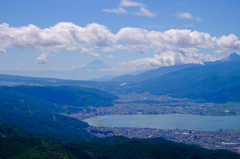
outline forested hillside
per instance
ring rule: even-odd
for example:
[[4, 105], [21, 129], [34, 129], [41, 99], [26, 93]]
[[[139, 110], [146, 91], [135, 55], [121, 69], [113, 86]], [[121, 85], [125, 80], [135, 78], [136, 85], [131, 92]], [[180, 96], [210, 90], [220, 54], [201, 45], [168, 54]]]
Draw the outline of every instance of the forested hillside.
[[160, 77], [144, 81], [135, 85], [135, 87], [131, 89], [131, 91], [140, 92], [149, 92], [156, 95], [168, 95], [174, 97], [183, 98], [183, 97], [195, 99], [201, 99], [205, 100], [209, 102], [240, 102], [240, 63], [238, 62], [228, 61], [230, 62], [218, 63], [214, 64], [188, 68], [161, 76]]
[[[5, 137], [1, 138], [0, 136], [0, 158], [6, 159], [19, 158], [29, 158], [27, 159], [36, 158], [65, 158], [73, 159], [71, 158], [92, 159], [97, 158], [101, 159], [128, 158], [134, 159], [136, 158], [141, 159], [145, 158], [154, 159], [162, 159], [167, 158], [171, 159], [180, 158], [188, 159], [192, 158], [205, 159], [236, 159], [240, 157], [240, 155], [229, 151], [219, 150], [209, 150], [205, 149], [195, 146], [177, 143], [166, 140], [162, 138], [144, 139], [130, 139], [123, 137], [111, 137], [93, 140], [89, 142], [84, 142], [76, 144], [70, 143], [60, 143], [52, 142], [41, 138], [31, 137], [27, 137], [33, 135], [28, 131], [14, 126], [6, 125], [0, 125], [0, 131], [8, 129], [9, 132], [13, 127], [12, 133], [5, 133]], [[17, 136], [12, 136], [14, 131]], [[20, 133], [24, 136], [19, 136]]]
[[60, 86], [51, 86], [47, 87], [39, 86], [19, 86], [15, 87], [0, 87], [0, 123], [6, 123], [21, 126], [36, 133], [40, 133], [42, 137], [55, 141], [70, 142], [79, 142], [91, 138], [95, 137], [82, 129], [89, 126], [88, 124], [79, 120], [65, 116], [61, 115], [63, 113], [67, 114], [72, 112], [76, 112], [83, 109], [87, 106], [112, 106], [113, 99], [117, 99], [117, 97], [113, 95], [106, 92], [91, 88], [76, 87]]

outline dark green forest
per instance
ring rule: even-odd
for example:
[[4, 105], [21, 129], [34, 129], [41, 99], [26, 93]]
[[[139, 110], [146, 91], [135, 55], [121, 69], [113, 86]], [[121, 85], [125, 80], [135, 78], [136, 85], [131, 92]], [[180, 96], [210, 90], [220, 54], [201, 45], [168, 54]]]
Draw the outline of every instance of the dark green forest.
[[31, 132], [20, 127], [6, 124], [0, 124], [0, 158], [6, 159], [19, 158], [25, 158], [29, 159], [34, 158], [67, 158], [71, 159], [74, 158], [78, 159], [82, 158], [91, 159], [97, 158], [102, 159], [111, 159], [118, 158], [133, 159], [137, 158], [162, 159], [167, 158], [171, 159], [179, 158], [188, 159], [192, 158], [205, 159], [209, 158], [214, 159], [234, 159], [240, 158], [240, 155], [229, 151], [219, 150], [209, 150], [205, 149], [195, 146], [191, 145], [181, 144], [169, 141], [162, 138], [142, 139], [131, 139], [119, 136], [120, 137], [112, 137], [93, 139], [91, 141], [78, 143], [64, 143], [54, 142], [41, 138], [39, 138], [38, 134]]
[[66, 116], [60, 115], [63, 113], [67, 114], [69, 113], [76, 112], [83, 109], [87, 106], [113, 106], [113, 100], [118, 98], [114, 95], [110, 94], [106, 92], [91, 88], [76, 87], [64, 86], [48, 86], [44, 87], [40, 86], [18, 86], [16, 87], [0, 87], [0, 123], [6, 123], [20, 126], [36, 133], [42, 137], [53, 141], [70, 142], [79, 142], [87, 139], [94, 138], [94, 136], [90, 134], [83, 129], [89, 126], [88, 124], [79, 120]]

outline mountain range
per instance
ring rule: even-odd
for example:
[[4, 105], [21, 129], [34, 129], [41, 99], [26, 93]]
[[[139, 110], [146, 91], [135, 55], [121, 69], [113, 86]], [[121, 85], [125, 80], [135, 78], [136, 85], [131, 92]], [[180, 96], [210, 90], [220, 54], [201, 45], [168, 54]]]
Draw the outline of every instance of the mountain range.
[[[133, 75], [126, 74], [128, 75], [122, 75], [115, 78], [111, 80], [117, 82], [136, 83], [151, 79], [159, 77], [165, 74], [182, 70], [188, 68], [192, 67], [201, 66], [201, 64], [183, 64], [181, 65], [176, 65], [159, 67], [159, 68], [143, 72]], [[219, 64], [231, 61], [240, 61], [240, 55], [237, 54], [237, 53], [233, 53], [229, 55], [229, 57], [223, 60], [220, 60], [212, 62], [206, 62], [202, 65], [212, 65]]]
[[240, 92], [237, 90], [240, 90], [240, 57], [237, 53], [232, 53], [227, 60], [223, 61], [208, 62], [203, 65], [193, 64], [178, 65], [166, 67], [161, 67], [157, 69], [141, 73], [137, 75], [129, 75], [121, 76], [112, 80], [112, 81], [124, 83], [124, 87], [126, 88], [127, 92], [136, 92], [138, 93], [149, 92], [156, 95], [168, 95], [173, 97], [182, 98], [200, 99], [204, 100], [208, 102], [218, 102], [222, 103], [229, 102], [240, 102]]

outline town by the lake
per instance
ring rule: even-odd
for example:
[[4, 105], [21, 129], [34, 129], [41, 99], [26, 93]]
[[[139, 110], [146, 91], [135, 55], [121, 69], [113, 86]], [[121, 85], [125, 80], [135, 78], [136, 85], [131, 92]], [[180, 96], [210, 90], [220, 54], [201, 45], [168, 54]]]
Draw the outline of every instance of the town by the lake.
[[[92, 117], [98, 116], [119, 114], [124, 115], [139, 115], [146, 114], [150, 115], [163, 114], [189, 114], [205, 116], [240, 116], [240, 103], [227, 103], [223, 104], [219, 103], [207, 103], [203, 101], [199, 100], [184, 99], [174, 98], [167, 96], [157, 96], [146, 93], [140, 94], [133, 93], [125, 95], [119, 95], [119, 99], [115, 101], [114, 106], [110, 107], [89, 107], [69, 116], [82, 120]], [[99, 127], [89, 126], [86, 130], [91, 133], [99, 137], [116, 136], [124, 136], [130, 138], [147, 138], [162, 137], [172, 141], [195, 145], [210, 149], [224, 149], [229, 150], [240, 153], [240, 129], [220, 129], [213, 131], [193, 130], [177, 129], [179, 128], [171, 129], [140, 128], [122, 127], [105, 127], [97, 126]]]

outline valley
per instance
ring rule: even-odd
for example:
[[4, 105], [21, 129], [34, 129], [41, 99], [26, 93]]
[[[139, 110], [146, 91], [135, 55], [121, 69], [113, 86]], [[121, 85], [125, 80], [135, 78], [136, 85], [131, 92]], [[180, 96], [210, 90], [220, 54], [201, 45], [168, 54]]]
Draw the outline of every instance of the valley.
[[[197, 152], [200, 152], [199, 147], [219, 151], [219, 149], [229, 150], [238, 154], [240, 153], [240, 131], [238, 128], [230, 129], [223, 126], [229, 126], [222, 117], [232, 117], [235, 125], [239, 125], [239, 119], [233, 117], [240, 117], [240, 112], [239, 93], [238, 88], [240, 87], [239, 78], [239, 72], [240, 66], [238, 62], [226, 61], [209, 63], [205, 65], [182, 65], [165, 67], [131, 76], [128, 82], [125, 78], [116, 78], [120, 81], [84, 81], [26, 77], [20, 76], [0, 75], [0, 123], [6, 124], [10, 124], [10, 126], [3, 125], [0, 134], [3, 137], [2, 142], [12, 142], [13, 139], [22, 143], [20, 144], [28, 144], [21, 139], [22, 136], [28, 137], [31, 143], [32, 137], [48, 140], [43, 143], [53, 142], [57, 142], [60, 149], [67, 153], [71, 151], [71, 155], [75, 156], [78, 150], [73, 152], [61, 143], [69, 142], [76, 145], [70, 148], [84, 147], [87, 151], [91, 151], [92, 155], [103, 155], [100, 150], [95, 152], [90, 146], [98, 140], [104, 140], [102, 142], [110, 142], [110, 146], [106, 149], [106, 153], [110, 153], [115, 144], [122, 143], [127, 145], [131, 145], [130, 149], [139, 147], [125, 142], [134, 142], [145, 144], [145, 141], [155, 144], [159, 139], [179, 145], [183, 148], [185, 144], [198, 148]], [[184, 120], [189, 120], [193, 121], [202, 116], [207, 117], [215, 117], [220, 126], [211, 128], [207, 131], [198, 127], [196, 129], [190, 127], [186, 128], [187, 124], [182, 124], [186, 127], [174, 127], [157, 128], [148, 126], [136, 127], [137, 124], [129, 126], [118, 126], [106, 127], [100, 126], [94, 127], [89, 123], [84, 122], [87, 118], [108, 115], [125, 115], [132, 116], [136, 115], [149, 117], [147, 120], [156, 120], [150, 118], [150, 116], [164, 115], [170, 117], [162, 121], [168, 126], [172, 125], [167, 121], [177, 115], [184, 116]], [[139, 80], [133, 81], [144, 76], [143, 81]], [[117, 119], [122, 123], [126, 122], [122, 119]], [[136, 121], [143, 124], [143, 119]], [[127, 122], [132, 122], [131, 119], [126, 118]], [[187, 115], [194, 117], [195, 119], [188, 118]], [[55, 152], [59, 149], [52, 148]], [[221, 151], [221, 156], [226, 154]], [[211, 122], [205, 121], [206, 125]], [[152, 75], [156, 73], [161, 76]], [[103, 121], [98, 122], [104, 125]], [[105, 146], [100, 145], [100, 149]], [[187, 155], [192, 153], [190, 150]], [[19, 126], [17, 129], [13, 126]], [[154, 147], [160, 145], [151, 145]], [[117, 139], [117, 143], [113, 142]], [[33, 151], [41, 151], [37, 149]], [[173, 151], [169, 149], [165, 151]], [[45, 154], [46, 151], [40, 153]], [[209, 153], [214, 152], [209, 150]], [[155, 122], [150, 121], [151, 124]], [[14, 146], [10, 144], [9, 147]]]
[[[70, 114], [69, 116], [81, 120], [92, 117], [96, 116], [111, 115], [115, 114], [128, 115], [141, 115], [146, 114], [150, 115], [163, 114], [188, 114], [210, 116], [239, 116], [240, 110], [240, 103], [228, 103], [224, 104], [214, 103], [207, 103], [200, 100], [195, 100], [184, 98], [174, 98], [167, 96], [162, 96], [152, 95], [148, 93], [138, 94], [133, 93], [125, 95], [119, 95], [119, 99], [116, 100], [114, 106], [110, 107], [89, 107], [77, 113]], [[102, 127], [93, 127], [91, 126], [85, 129], [90, 133], [98, 137], [119, 136], [124, 136], [130, 138], [147, 138], [162, 137], [168, 140], [179, 142], [187, 144], [192, 144], [200, 146], [205, 148], [212, 149], [225, 149], [240, 153], [240, 130], [221, 129], [214, 131], [185, 130], [183, 129], [158, 129], [146, 128]]]
[[221, 116], [240, 116], [240, 103], [228, 103], [224, 104], [214, 103], [207, 103], [200, 100], [195, 100], [184, 98], [174, 98], [167, 96], [162, 96], [152, 95], [148, 93], [139, 94], [133, 93], [131, 94], [123, 95], [119, 95], [119, 99], [117, 99], [112, 107], [89, 107], [77, 113], [70, 114], [69, 116], [82, 120], [83, 119], [96, 116], [115, 114], [122, 114], [126, 115], [137, 114], [190, 114], [198, 115]]

